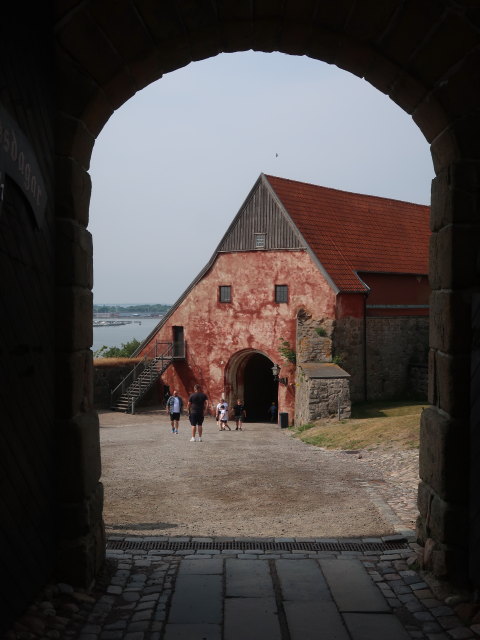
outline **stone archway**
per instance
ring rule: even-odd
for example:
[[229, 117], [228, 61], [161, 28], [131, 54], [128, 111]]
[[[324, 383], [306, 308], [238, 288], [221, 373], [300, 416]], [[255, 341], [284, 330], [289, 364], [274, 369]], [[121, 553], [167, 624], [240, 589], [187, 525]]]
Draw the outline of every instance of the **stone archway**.
[[[450, 515], [468, 527], [468, 400], [465, 393], [469, 376], [472, 288], [479, 285], [474, 266], [473, 238], [478, 231], [474, 197], [480, 172], [474, 132], [479, 130], [478, 95], [472, 95], [470, 79], [478, 67], [475, 50], [480, 35], [466, 5], [420, 2], [410, 6], [397, 1], [384, 6], [382, 11], [351, 2], [334, 7], [322, 3], [287, 5], [279, 1], [262, 4], [217, 2], [200, 7], [185, 3], [141, 3], [136, 15], [105, 2], [100, 12], [93, 2], [82, 2], [62, 16], [57, 28], [59, 80], [60, 84], [57, 144], [60, 210], [59, 220], [74, 247], [87, 245], [88, 233], [82, 227], [88, 218], [89, 160], [94, 141], [112, 112], [143, 86], [188, 63], [225, 52], [249, 49], [304, 55], [326, 61], [362, 77], [393, 100], [411, 116], [431, 144], [436, 177], [432, 190], [432, 221], [431, 308], [430, 407], [424, 413], [422, 424], [420, 512], [419, 535], [433, 540], [432, 566], [437, 573], [460, 579], [468, 574], [468, 544], [449, 525]], [[72, 350], [89, 350], [88, 338], [78, 345], [78, 335], [86, 335], [82, 314], [91, 304], [89, 288], [81, 275], [92, 258], [77, 251], [71, 265], [72, 285], [60, 293], [70, 298], [72, 313], [65, 321], [75, 327]], [[68, 368], [71, 357], [67, 348], [61, 358]], [[90, 424], [95, 420], [82, 412], [82, 419]], [[108, 9], [115, 11], [116, 20], [111, 21]], [[460, 260], [460, 255], [471, 255], [471, 260]]]
[[[38, 461], [39, 448], [29, 434], [42, 433], [42, 456], [32, 479], [47, 503], [41, 513], [55, 513], [55, 550], [45, 553], [45, 545], [31, 545], [40, 541], [35, 522], [23, 522], [22, 495], [15, 495], [27, 476], [21, 464], [7, 466], [12, 518], [3, 550], [10, 558], [22, 557], [28, 539], [33, 560], [47, 559], [36, 568], [31, 590], [52, 571], [56, 551], [59, 578], [89, 585], [104, 559], [98, 422], [92, 403], [91, 317], [92, 313], [92, 243], [87, 227], [91, 184], [88, 169], [94, 141], [113, 112], [143, 87], [182, 66], [220, 53], [250, 49], [309, 56], [335, 65], [361, 77], [395, 101], [413, 119], [431, 145], [436, 177], [432, 185], [431, 306], [429, 407], [423, 414], [420, 457], [419, 536], [429, 542], [429, 566], [439, 575], [480, 585], [480, 528], [478, 451], [480, 376], [472, 363], [478, 362], [479, 300], [480, 281], [478, 272], [480, 156], [477, 142], [480, 131], [479, 56], [480, 33], [477, 10], [468, 0], [407, 3], [397, 0], [381, 4], [350, 1], [339, 3], [234, 2], [223, 0], [201, 3], [142, 0], [132, 2], [75, 0], [57, 4], [51, 15], [41, 7], [30, 10], [31, 24], [11, 2], [4, 10], [1, 43], [8, 51], [0, 72], [2, 105], [18, 120], [41, 164], [48, 196], [45, 225], [41, 233], [31, 233], [32, 245], [18, 255], [35, 259], [32, 268], [42, 274], [42, 294], [23, 299], [4, 321], [7, 358], [32, 359], [29, 366], [10, 371], [4, 406], [21, 405], [27, 374], [30, 386], [44, 384], [40, 408], [10, 417], [2, 432], [9, 452], [18, 450]], [[43, 342], [16, 343], [11, 327], [28, 317], [33, 327], [56, 327]], [[15, 274], [16, 256], [6, 251], [3, 280], [20, 292]], [[20, 217], [12, 216], [12, 225], [22, 224]], [[13, 583], [14, 566], [5, 581]], [[18, 247], [25, 234], [17, 233]]]
[[246, 407], [247, 421], [254, 422], [268, 422], [268, 407], [273, 400], [278, 404], [278, 382], [274, 380], [271, 368], [274, 363], [263, 353], [253, 350], [242, 350], [231, 357], [225, 369], [225, 385], [230, 406], [234, 404], [237, 398], [242, 399]]

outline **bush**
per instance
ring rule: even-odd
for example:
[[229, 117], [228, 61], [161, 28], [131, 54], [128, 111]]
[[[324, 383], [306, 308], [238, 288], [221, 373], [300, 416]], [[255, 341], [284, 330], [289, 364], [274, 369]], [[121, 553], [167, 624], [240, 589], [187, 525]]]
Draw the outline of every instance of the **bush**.
[[122, 343], [120, 347], [108, 347], [104, 345], [93, 354], [94, 358], [129, 358], [141, 344], [137, 339], [133, 339], [126, 343]]

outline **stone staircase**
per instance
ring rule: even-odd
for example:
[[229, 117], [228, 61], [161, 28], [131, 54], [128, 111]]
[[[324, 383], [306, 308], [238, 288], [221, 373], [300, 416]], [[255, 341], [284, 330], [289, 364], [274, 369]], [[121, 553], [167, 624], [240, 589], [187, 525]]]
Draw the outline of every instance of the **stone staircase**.
[[111, 393], [111, 410], [134, 414], [136, 405], [141, 399], [155, 383], [172, 362], [174, 358], [173, 352], [173, 343], [168, 343], [164, 352], [150, 360], [145, 360], [137, 364], [134, 368]]

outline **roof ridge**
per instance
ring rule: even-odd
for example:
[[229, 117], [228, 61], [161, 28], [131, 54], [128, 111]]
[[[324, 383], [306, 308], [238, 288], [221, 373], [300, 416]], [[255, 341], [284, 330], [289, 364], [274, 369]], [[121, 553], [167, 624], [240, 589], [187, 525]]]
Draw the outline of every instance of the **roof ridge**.
[[419, 207], [430, 208], [430, 205], [423, 204], [395, 198], [369, 194], [337, 188], [320, 185], [314, 183], [291, 179], [278, 176], [274, 176], [270, 174], [264, 174], [267, 179], [279, 180], [280, 181], [312, 187], [316, 189], [321, 189], [327, 191], [361, 197], [367, 199], [372, 199], [397, 203], [402, 203], [412, 207]]

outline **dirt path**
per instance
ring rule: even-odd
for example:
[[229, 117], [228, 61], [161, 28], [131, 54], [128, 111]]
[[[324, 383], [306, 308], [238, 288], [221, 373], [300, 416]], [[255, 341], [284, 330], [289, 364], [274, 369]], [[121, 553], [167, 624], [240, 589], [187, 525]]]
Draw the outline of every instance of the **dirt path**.
[[[415, 512], [414, 500], [416, 483], [415, 453], [406, 462], [398, 452], [390, 451], [382, 463], [381, 453], [350, 454], [338, 451], [325, 451], [305, 444], [291, 437], [288, 431], [269, 424], [247, 424], [245, 432], [219, 432], [213, 419], [206, 419], [203, 443], [191, 443], [188, 422], [182, 417], [179, 435], [172, 435], [165, 411], [151, 410], [135, 415], [105, 412], [100, 415], [105, 510], [104, 515], [108, 533], [155, 535], [317, 537], [374, 536], [392, 533], [412, 525]], [[396, 493], [395, 462], [403, 472], [408, 461], [412, 469]]]

